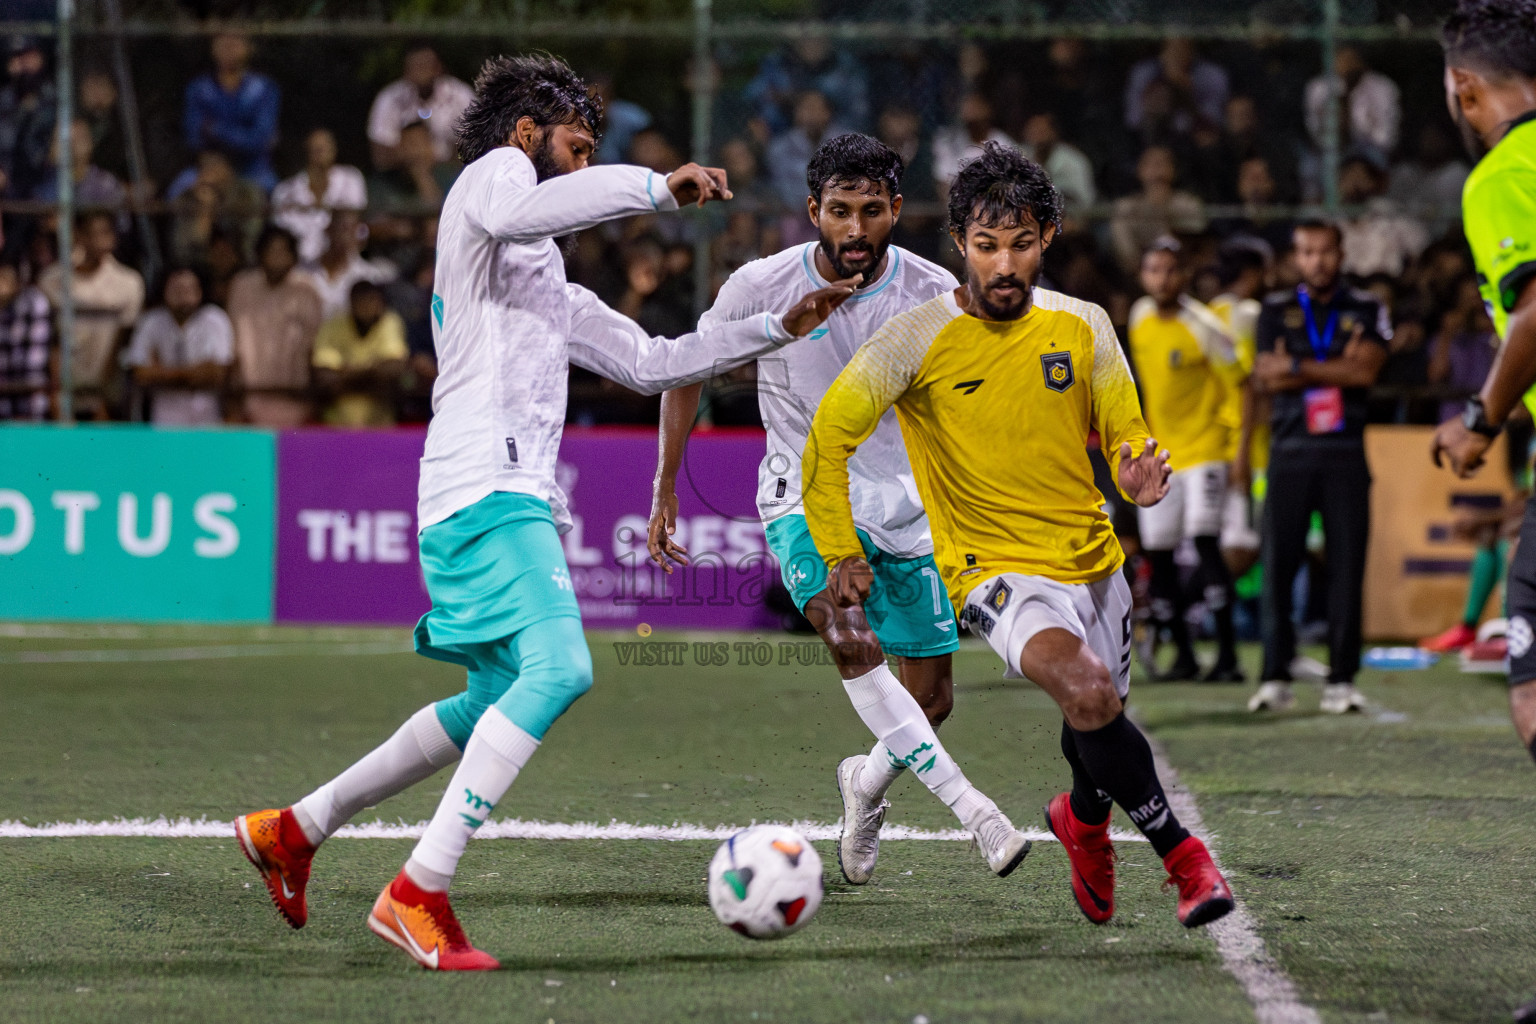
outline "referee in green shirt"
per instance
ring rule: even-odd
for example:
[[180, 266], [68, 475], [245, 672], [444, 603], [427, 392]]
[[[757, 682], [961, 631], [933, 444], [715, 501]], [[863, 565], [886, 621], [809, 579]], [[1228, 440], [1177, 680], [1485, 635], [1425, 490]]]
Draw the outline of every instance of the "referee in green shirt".
[[[1522, 398], [1536, 412], [1536, 209], [1536, 0], [1462, 0], [1444, 25], [1445, 85], [1449, 109], [1472, 155], [1481, 159], [1464, 185], [1463, 220], [1476, 265], [1481, 291], [1503, 344], [1480, 394], [1469, 400], [1462, 417], [1443, 423], [1436, 432], [1432, 453], [1438, 465], [1444, 458], [1461, 478], [1472, 475], [1482, 463], [1485, 452]], [[1509, 609], [1510, 701], [1513, 720], [1523, 743], [1536, 758], [1536, 643], [1536, 506], [1528, 505], [1507, 589]]]

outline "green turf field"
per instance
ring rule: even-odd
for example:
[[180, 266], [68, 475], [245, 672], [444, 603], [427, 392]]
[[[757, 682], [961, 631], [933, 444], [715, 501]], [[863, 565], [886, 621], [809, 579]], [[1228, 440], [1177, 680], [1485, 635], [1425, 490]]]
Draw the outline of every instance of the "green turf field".
[[[485, 840], [469, 847], [455, 900], [472, 940], [504, 961], [499, 974], [443, 977], [418, 970], [362, 927], [367, 908], [410, 850], [409, 840], [334, 839], [317, 857], [309, 927], [297, 933], [282, 925], [232, 839], [0, 838], [0, 899], [8, 926], [0, 946], [0, 1017], [7, 1020], [814, 1021], [1245, 1021], [1254, 1014], [1209, 936], [1180, 929], [1150, 848], [1124, 842], [1117, 920], [1103, 929], [1086, 924], [1071, 901], [1061, 848], [1040, 842], [1012, 878], [997, 880], [963, 842], [887, 842], [874, 883], [861, 889], [841, 884], [831, 843], [818, 843], [829, 872], [827, 900], [810, 928], [778, 944], [752, 944], [715, 924], [701, 885], [711, 842]], [[1300, 687], [1303, 711], [1258, 719], [1241, 710], [1247, 688], [1137, 685], [1131, 703], [1197, 798], [1232, 883], [1274, 956], [1325, 1021], [1497, 1021], [1536, 990], [1535, 770], [1512, 736], [1499, 681], [1434, 670], [1362, 677], [1375, 713], [1338, 720], [1315, 715], [1316, 690]], [[29, 628], [0, 632], [0, 818], [31, 823], [168, 815], [229, 821], [237, 812], [295, 800], [393, 730], [412, 710], [457, 688], [455, 670], [406, 653], [404, 631]], [[612, 644], [636, 638], [592, 633], [597, 687], [558, 724], [497, 815], [557, 822], [722, 823], [838, 817], [832, 766], [869, 742], [829, 668], [622, 665]], [[957, 710], [942, 735], [964, 767], [1022, 825], [1037, 827], [1040, 804], [1065, 784], [1054, 706], [1024, 683], [1005, 682], [990, 651], [970, 646], [957, 658]], [[909, 779], [894, 788], [890, 823], [947, 829], [948, 812]], [[429, 818], [448, 774], [377, 809], [385, 821]]]

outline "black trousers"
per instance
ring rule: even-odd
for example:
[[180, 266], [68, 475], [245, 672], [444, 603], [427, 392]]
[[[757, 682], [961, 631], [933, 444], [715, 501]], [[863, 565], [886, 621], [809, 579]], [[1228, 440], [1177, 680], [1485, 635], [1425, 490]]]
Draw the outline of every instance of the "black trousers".
[[1508, 623], [1506, 636], [1510, 656], [1509, 686], [1516, 686], [1536, 679], [1536, 645], [1533, 641], [1533, 626], [1536, 622], [1536, 496], [1527, 503], [1521, 525], [1518, 544], [1511, 562], [1506, 591]]
[[1292, 588], [1305, 554], [1312, 513], [1320, 511], [1324, 527], [1331, 682], [1351, 682], [1359, 669], [1361, 650], [1362, 596], [1369, 532], [1371, 480], [1362, 442], [1318, 441], [1276, 445], [1270, 454], [1263, 524], [1264, 578], [1262, 624], [1264, 655], [1263, 680], [1288, 680], [1296, 646], [1292, 615]]

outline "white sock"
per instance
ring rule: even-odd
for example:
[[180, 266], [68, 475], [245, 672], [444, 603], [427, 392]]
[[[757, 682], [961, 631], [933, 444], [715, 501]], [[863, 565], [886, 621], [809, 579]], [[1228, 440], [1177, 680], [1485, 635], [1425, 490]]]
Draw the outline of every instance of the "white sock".
[[883, 741], [877, 740], [860, 771], [856, 780], [856, 784], [859, 794], [866, 802], [873, 803], [882, 799], [890, 787], [901, 775], [905, 768], [894, 761], [889, 749]]
[[996, 805], [972, 786], [943, 747], [917, 702], [885, 664], [843, 683], [859, 717], [889, 751], [897, 753], [894, 759], [912, 768], [916, 776], [970, 828], [996, 811]]
[[494, 706], [483, 714], [475, 727], [461, 761], [436, 812], [406, 865], [407, 874], [424, 889], [445, 891], [472, 834], [490, 814], [539, 745], [539, 741], [513, 723]]
[[363, 809], [376, 804], [420, 781], [459, 759], [461, 753], [443, 729], [433, 706], [429, 705], [417, 712], [387, 740], [333, 779], [294, 805], [295, 818], [312, 844], [317, 846]]

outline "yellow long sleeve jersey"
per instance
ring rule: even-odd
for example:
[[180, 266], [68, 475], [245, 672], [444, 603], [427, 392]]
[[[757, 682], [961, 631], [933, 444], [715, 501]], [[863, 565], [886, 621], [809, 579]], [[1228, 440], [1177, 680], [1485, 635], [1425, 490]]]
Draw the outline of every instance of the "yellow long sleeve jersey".
[[1129, 441], [1137, 452], [1148, 436], [1129, 369], [1105, 311], [1095, 305], [1036, 287], [1030, 312], [1015, 322], [988, 322], [963, 313], [950, 292], [889, 320], [857, 352], [825, 394], [813, 421], [803, 457], [805, 516], [814, 541], [829, 566], [862, 554], [849, 501], [847, 461], [893, 404], [933, 534], [936, 561], [956, 608], [974, 583], [1007, 570], [1072, 583], [1096, 581], [1119, 569], [1124, 557], [1095, 484], [1086, 446], [1090, 429], [1098, 429], [1112, 469], [1118, 471], [1120, 444]]

